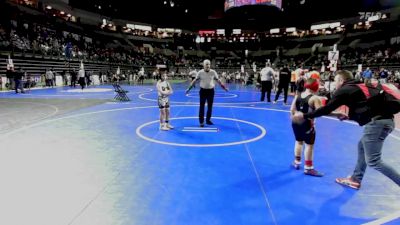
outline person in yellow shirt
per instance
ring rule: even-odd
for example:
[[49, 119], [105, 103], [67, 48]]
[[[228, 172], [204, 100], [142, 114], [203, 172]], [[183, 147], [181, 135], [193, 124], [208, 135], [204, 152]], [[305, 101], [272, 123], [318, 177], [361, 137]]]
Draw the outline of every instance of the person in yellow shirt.
[[297, 77], [297, 73], [295, 70], [291, 72], [290, 85], [290, 93], [294, 94], [296, 90], [296, 83]]

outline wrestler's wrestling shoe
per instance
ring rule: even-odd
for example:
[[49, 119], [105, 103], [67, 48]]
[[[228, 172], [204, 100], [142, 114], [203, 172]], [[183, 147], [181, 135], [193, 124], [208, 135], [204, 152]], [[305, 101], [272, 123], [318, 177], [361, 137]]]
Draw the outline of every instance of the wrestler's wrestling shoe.
[[301, 162], [299, 162], [293, 161], [292, 163], [292, 167], [297, 170], [299, 170], [301, 165]]
[[160, 125], [160, 128], [158, 128], [162, 131], [169, 131], [170, 130], [167, 125]]
[[317, 177], [321, 177], [325, 174], [323, 174], [314, 169], [305, 169], [304, 172], [305, 175], [308, 175]]

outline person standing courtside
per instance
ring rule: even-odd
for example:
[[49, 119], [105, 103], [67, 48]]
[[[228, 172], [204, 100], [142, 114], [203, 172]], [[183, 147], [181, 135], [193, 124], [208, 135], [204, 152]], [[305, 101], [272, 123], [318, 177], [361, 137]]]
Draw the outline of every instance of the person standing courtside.
[[[198, 70], [194, 69], [189, 72], [189, 76], [191, 77], [191, 81], [195, 80], [195, 79], [197, 75], [197, 71]], [[194, 84], [193, 88], [195, 88], [195, 84]]]
[[270, 96], [271, 97], [272, 84], [273, 84], [272, 82], [274, 78], [274, 71], [271, 67], [271, 63], [267, 61], [266, 66], [266, 67], [262, 69], [260, 73], [261, 75], [261, 101], [263, 102], [265, 99], [265, 93], [267, 93], [267, 101], [270, 102], [271, 102]]
[[275, 96], [274, 104], [277, 103], [279, 96], [283, 89], [284, 98], [284, 102], [285, 106], [287, 104], [287, 100], [289, 84], [291, 79], [291, 72], [288, 67], [289, 66], [285, 66], [280, 70], [279, 77], [279, 81], [278, 90]]
[[78, 81], [81, 87], [82, 92], [83, 91], [86, 85], [85, 72], [86, 71], [82, 68], [80, 68], [80, 70], [78, 72], [78, 76], [79, 80]]
[[71, 74], [71, 84], [70, 86], [75, 88], [76, 87], [77, 77], [78, 76], [76, 71], [75, 68], [70, 72]]
[[53, 87], [54, 86], [53, 82], [54, 84], [53, 80], [54, 82], [54, 74], [52, 70], [53, 69], [46, 69], [45, 77], [46, 79], [46, 86], [51, 87], [49, 86]]
[[23, 73], [22, 68], [19, 68], [17, 72], [14, 73], [15, 90], [16, 93], [20, 93], [18, 91], [19, 88], [21, 91], [21, 93], [25, 93], [24, 88], [23, 90], [22, 77], [24, 77], [24, 71]]
[[291, 72], [290, 87], [290, 92], [294, 95], [296, 91], [296, 85], [297, 75], [296, 70], [294, 70]]
[[200, 102], [199, 117], [200, 127], [204, 127], [204, 114], [205, 104], [207, 100], [207, 112], [206, 121], [207, 125], [213, 125], [211, 120], [212, 114], [212, 109], [215, 91], [214, 92], [215, 82], [213, 81], [217, 81], [222, 88], [226, 91], [228, 90], [221, 82], [216, 71], [211, 68], [211, 64], [210, 60], [204, 60], [203, 65], [204, 69], [200, 70], [197, 74], [196, 78], [190, 83], [189, 87], [186, 91], [187, 95], [197, 80], [200, 80]]

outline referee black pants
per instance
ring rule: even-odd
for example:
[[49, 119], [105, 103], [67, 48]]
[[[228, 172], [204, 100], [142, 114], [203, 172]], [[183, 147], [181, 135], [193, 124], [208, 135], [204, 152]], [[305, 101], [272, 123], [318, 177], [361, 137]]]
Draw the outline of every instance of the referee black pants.
[[205, 89], [201, 88], [200, 91], [200, 103], [199, 116], [199, 120], [200, 124], [203, 124], [204, 122], [204, 118], [205, 104], [207, 100], [207, 112], [206, 121], [210, 121], [211, 119], [212, 113], [212, 109], [214, 97], [214, 89]]
[[272, 81], [261, 81], [261, 101], [264, 101], [265, 99], [265, 93], [267, 93], [267, 101], [270, 102], [271, 102], [271, 95], [272, 85]]

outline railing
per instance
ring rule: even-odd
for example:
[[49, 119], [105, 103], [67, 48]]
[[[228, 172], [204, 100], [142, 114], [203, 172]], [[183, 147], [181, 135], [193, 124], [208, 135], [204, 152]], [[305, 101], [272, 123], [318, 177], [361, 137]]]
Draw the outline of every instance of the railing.
[[[80, 61], [78, 60], [67, 61], [48, 58], [25, 58], [14, 56], [13, 61], [15, 68], [21, 68], [25, 71], [30, 74], [40, 74], [44, 73], [48, 69], [52, 69], [56, 72], [60, 73], [65, 70], [66, 71], [74, 69], [79, 70], [80, 66]], [[97, 73], [105, 73], [109, 71], [115, 72], [119, 66], [121, 70], [133, 70], [138, 68], [130, 65], [122, 64], [103, 63], [97, 62], [84, 62], [84, 66], [85, 70], [90, 72]], [[6, 72], [7, 62], [6, 63], [7, 56], [4, 55], [0, 55], [0, 75], [4, 76]]]

